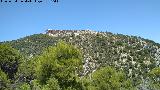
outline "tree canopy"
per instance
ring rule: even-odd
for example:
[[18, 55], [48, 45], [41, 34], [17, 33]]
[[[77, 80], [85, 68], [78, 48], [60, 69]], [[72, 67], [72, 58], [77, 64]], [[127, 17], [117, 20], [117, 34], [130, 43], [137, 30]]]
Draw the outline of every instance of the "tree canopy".
[[14, 77], [14, 75], [18, 70], [19, 63], [22, 61], [22, 58], [18, 51], [13, 48], [12, 47], [8, 45], [2, 45], [4, 44], [0, 45], [0, 66], [1, 70], [7, 74], [8, 76], [8, 78], [13, 79]]
[[35, 68], [36, 75], [42, 85], [47, 83], [48, 80], [52, 80], [50, 79], [53, 78], [57, 79], [59, 84], [60, 84], [61, 88], [75, 87], [75, 85], [78, 85], [77, 79], [78, 71], [82, 69], [82, 56], [79, 50], [77, 49], [73, 46], [65, 43], [61, 41], [54, 47], [50, 47], [45, 50], [43, 54], [35, 58], [36, 67]]

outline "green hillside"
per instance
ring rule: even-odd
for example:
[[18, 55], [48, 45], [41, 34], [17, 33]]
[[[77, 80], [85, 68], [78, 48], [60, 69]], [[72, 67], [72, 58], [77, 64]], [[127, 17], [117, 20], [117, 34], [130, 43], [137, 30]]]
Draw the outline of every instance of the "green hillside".
[[[55, 47], [59, 41], [64, 41], [80, 50], [82, 55], [82, 68], [83, 68], [78, 74], [79, 77], [84, 77], [88, 80], [89, 76], [91, 79], [92, 77], [97, 81], [99, 80], [96, 75], [102, 74], [100, 72], [106, 71], [107, 72], [113, 71], [113, 77], [115, 74], [115, 79], [122, 78], [118, 76], [121, 74], [121, 70], [124, 74], [126, 79], [125, 80], [129, 82], [133, 82], [129, 85], [134, 87], [134, 89], [145, 90], [156, 90], [160, 89], [160, 84], [157, 84], [157, 82], [160, 83], [160, 69], [158, 69], [153, 72], [154, 69], [160, 67], [160, 44], [156, 43], [153, 41], [139, 37], [119, 34], [115, 34], [108, 32], [98, 32], [86, 30], [77, 31], [75, 30], [72, 31], [68, 30], [61, 30], [63, 31], [57, 30], [49, 30], [44, 34], [37, 34], [29, 36], [16, 40], [11, 41], [1, 42], [1, 44], [8, 44], [19, 51], [27, 60], [31, 60], [40, 55], [44, 54], [43, 51], [50, 46], [51, 46]], [[96, 87], [97, 83], [88, 81], [84, 86], [89, 84], [87, 83], [92, 83], [91, 85], [87, 86], [89, 88], [84, 88], [82, 89], [91, 90], [93, 89], [98, 90], [125, 90], [125, 88], [116, 88], [119, 87], [128, 87], [123, 85], [128, 82], [125, 82], [121, 81], [122, 85], [118, 84], [116, 85], [121, 85], [114, 88], [109, 88], [109, 86], [106, 88], [107, 87], [101, 88], [104, 86], [108, 85], [112, 85], [110, 84], [104, 84], [105, 82], [101, 84], [99, 82], [99, 86], [103, 85], [100, 87]], [[155, 79], [154, 77], [155, 84], [154, 88], [151, 88], [150, 83], [149, 75], [157, 75]], [[65, 90], [66, 85], [60, 88]], [[60, 87], [64, 83], [59, 83]], [[102, 69], [103, 67], [107, 67], [106, 69]], [[33, 77], [30, 79], [29, 80], [33, 80]], [[118, 83], [120, 81], [114, 81]], [[157, 74], [154, 73], [154, 72], [159, 73]], [[58, 78], [58, 82], [60, 82], [59, 80]], [[112, 67], [111, 69], [109, 68]], [[148, 73], [153, 73], [151, 74]], [[115, 82], [113, 85], [114, 86]], [[76, 86], [79, 87], [81, 86]]]

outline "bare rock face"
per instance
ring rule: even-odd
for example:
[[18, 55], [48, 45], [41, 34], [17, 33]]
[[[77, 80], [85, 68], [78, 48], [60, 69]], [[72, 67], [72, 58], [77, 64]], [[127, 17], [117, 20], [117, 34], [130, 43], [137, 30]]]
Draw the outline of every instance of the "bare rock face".
[[52, 30], [48, 29], [47, 31], [46, 29], [46, 34], [48, 34], [50, 36], [56, 36], [54, 37], [59, 36], [70, 36], [74, 34], [76, 36], [84, 34], [88, 34], [86, 33], [91, 34], [97, 34], [97, 32], [89, 30]]

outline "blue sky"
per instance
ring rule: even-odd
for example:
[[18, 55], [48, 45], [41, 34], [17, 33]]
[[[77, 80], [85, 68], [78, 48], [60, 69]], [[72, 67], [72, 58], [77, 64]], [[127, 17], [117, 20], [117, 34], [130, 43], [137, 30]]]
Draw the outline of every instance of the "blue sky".
[[[77, 29], [75, 30], [84, 29], [89, 29], [99, 31], [107, 31], [115, 33], [119, 33], [129, 35], [141, 36], [141, 37], [153, 40], [156, 42], [160, 43], [160, 0], [59, 0], [59, 3], [54, 3], [49, 0], [41, 0], [44, 2], [40, 3], [16, 3], [14, 2], [10, 3], [0, 2], [0, 41], [13, 40], [26, 36], [39, 33], [43, 33], [46, 29]], [[15, 0], [10, 0], [13, 1]]]

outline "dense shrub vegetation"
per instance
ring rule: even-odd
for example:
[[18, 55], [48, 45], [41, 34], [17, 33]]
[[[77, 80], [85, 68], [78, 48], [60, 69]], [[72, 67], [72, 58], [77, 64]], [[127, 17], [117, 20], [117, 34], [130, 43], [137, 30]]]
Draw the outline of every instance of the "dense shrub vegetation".
[[0, 44], [0, 90], [159, 90], [160, 88], [160, 45], [149, 40], [144, 39], [139, 37], [129, 36], [118, 34], [107, 33], [101, 32], [94, 34], [90, 32], [86, 32], [78, 35], [77, 36], [73, 33], [70, 35], [57, 36], [53, 37], [47, 35], [41, 34], [34, 35], [25, 37], [21, 39], [8, 42], [4, 42]]

